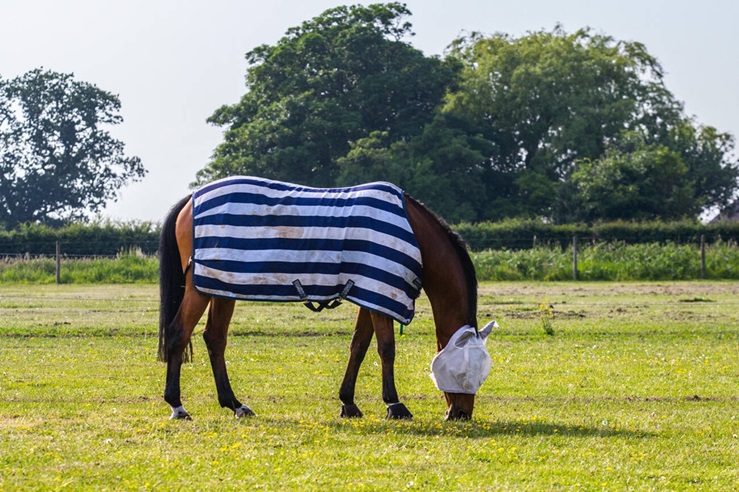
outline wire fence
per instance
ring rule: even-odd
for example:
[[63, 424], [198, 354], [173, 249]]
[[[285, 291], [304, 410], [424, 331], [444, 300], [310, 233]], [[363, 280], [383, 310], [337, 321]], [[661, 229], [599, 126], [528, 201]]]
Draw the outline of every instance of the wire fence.
[[[701, 236], [698, 244], [630, 245], [619, 242], [608, 243], [574, 235], [565, 244], [545, 245], [534, 243], [533, 248], [488, 250], [472, 254], [479, 280], [622, 280], [735, 279], [739, 277], [739, 248], [735, 242], [710, 244]], [[6, 281], [68, 283], [86, 282], [105, 283], [151, 282], [156, 280], [158, 267], [157, 252], [148, 255], [138, 245], [115, 253], [65, 253], [65, 247], [73, 245], [73, 251], [78, 251], [76, 244], [56, 240], [53, 254], [42, 253], [38, 254], [0, 251], [0, 278]]]

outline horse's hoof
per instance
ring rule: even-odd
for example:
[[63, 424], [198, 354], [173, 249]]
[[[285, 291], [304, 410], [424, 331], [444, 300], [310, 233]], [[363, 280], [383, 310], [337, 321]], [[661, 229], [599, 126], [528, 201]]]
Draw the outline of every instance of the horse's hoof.
[[255, 412], [252, 411], [248, 406], [244, 405], [242, 405], [242, 406], [235, 410], [234, 414], [236, 418], [252, 417], [256, 416]]
[[354, 403], [349, 405], [343, 405], [341, 410], [340, 417], [345, 418], [359, 418], [363, 417], [363, 414], [359, 408]]
[[388, 410], [386, 419], [412, 419], [412, 415], [405, 405], [401, 403], [396, 403], [388, 405], [387, 410]]
[[170, 420], [192, 420], [192, 419], [188, 412], [181, 406], [174, 408], [173, 407], [173, 411], [170, 417]]

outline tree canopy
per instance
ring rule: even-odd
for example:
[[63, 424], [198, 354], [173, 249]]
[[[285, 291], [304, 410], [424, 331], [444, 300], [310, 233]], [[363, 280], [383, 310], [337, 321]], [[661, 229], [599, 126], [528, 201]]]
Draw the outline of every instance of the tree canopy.
[[352, 143], [377, 131], [386, 133], [388, 143], [399, 141], [419, 132], [433, 117], [433, 113], [455, 76], [454, 66], [426, 56], [402, 40], [412, 35], [409, 24], [403, 20], [411, 13], [401, 3], [333, 8], [291, 30], [274, 46], [262, 45], [247, 53], [246, 93], [237, 104], [219, 108], [208, 121], [226, 127], [225, 137], [208, 166], [198, 173], [197, 183], [235, 174], [253, 174], [271, 178], [298, 181], [307, 185], [329, 186], [334, 184], [339, 174], [337, 161], [349, 152]]
[[225, 137], [210, 163], [198, 173], [197, 184], [233, 174], [252, 174], [320, 186], [349, 185], [377, 179], [395, 182], [452, 222], [490, 220], [512, 217], [540, 217], [555, 222], [623, 219], [696, 217], [704, 208], [726, 204], [738, 190], [739, 166], [734, 155], [734, 136], [694, 122], [664, 84], [664, 70], [641, 43], [619, 41], [586, 28], [568, 34], [559, 26], [521, 36], [472, 34], [452, 41], [445, 58], [425, 56], [407, 42], [412, 33], [405, 4], [390, 3], [336, 8], [289, 30], [275, 46], [260, 46], [247, 53], [246, 93], [237, 104], [218, 109], [209, 121], [226, 127]]
[[[584, 28], [570, 35], [557, 26], [552, 32], [534, 32], [520, 38], [499, 34], [489, 37], [474, 35], [454, 41], [450, 54], [464, 63], [459, 90], [449, 95], [444, 110], [468, 119], [492, 144], [493, 152], [488, 156], [486, 188], [495, 196], [488, 218], [511, 216], [545, 217], [557, 221], [652, 217], [672, 218], [698, 215], [702, 207], [723, 204], [737, 187], [737, 162], [730, 160], [733, 138], [710, 127], [696, 126], [684, 116], [683, 107], [665, 87], [663, 69], [641, 43], [619, 41]], [[622, 189], [624, 173], [614, 173], [614, 164], [638, 163], [654, 167], [650, 172], [668, 175], [682, 168], [680, 184], [669, 188], [682, 197], [666, 195], [646, 197], [650, 190], [642, 180], [647, 175], [628, 173], [642, 191], [628, 190], [646, 200], [628, 200], [614, 195], [616, 189]], [[656, 200], [665, 200], [660, 206], [639, 211], [630, 209]], [[605, 195], [594, 193], [594, 184], [586, 181], [597, 176]], [[635, 139], [643, 143], [639, 148], [627, 145]], [[614, 207], [611, 199], [630, 206]], [[639, 153], [633, 160], [627, 155], [632, 152]]]
[[75, 80], [72, 74], [64, 74], [37, 69], [13, 79], [0, 79], [0, 225], [9, 229], [23, 223], [37, 223], [56, 224], [74, 219], [85, 220], [88, 213], [100, 210], [106, 202], [116, 197], [119, 189], [128, 182], [144, 177], [145, 171], [138, 157], [125, 157], [123, 143], [113, 138], [104, 127], [121, 123], [119, 98], [91, 84]]

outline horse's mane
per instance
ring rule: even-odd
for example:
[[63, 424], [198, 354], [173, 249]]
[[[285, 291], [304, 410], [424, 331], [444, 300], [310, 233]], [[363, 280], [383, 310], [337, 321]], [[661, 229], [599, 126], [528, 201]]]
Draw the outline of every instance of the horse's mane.
[[477, 292], [478, 286], [475, 268], [469, 253], [467, 245], [463, 238], [456, 232], [452, 230], [448, 223], [442, 218], [419, 201], [407, 194], [406, 198], [417, 205], [431, 217], [436, 220], [448, 238], [458, 257], [462, 265], [465, 280], [465, 284], [468, 292], [468, 324], [476, 328], [477, 322]]

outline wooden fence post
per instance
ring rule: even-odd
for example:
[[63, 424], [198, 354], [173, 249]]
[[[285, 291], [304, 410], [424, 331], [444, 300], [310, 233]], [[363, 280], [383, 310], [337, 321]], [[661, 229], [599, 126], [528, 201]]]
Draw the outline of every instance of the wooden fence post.
[[705, 279], [706, 275], [706, 265], [705, 242], [705, 235], [701, 235], [700, 249], [701, 265], [701, 279]]
[[576, 235], [574, 235], [572, 240], [573, 240], [572, 244], [573, 264], [573, 280], [578, 280], [578, 268], [577, 264], [578, 248], [578, 240]]
[[60, 257], [60, 245], [59, 241], [56, 241], [56, 284], [61, 284], [60, 271], [61, 262]]

